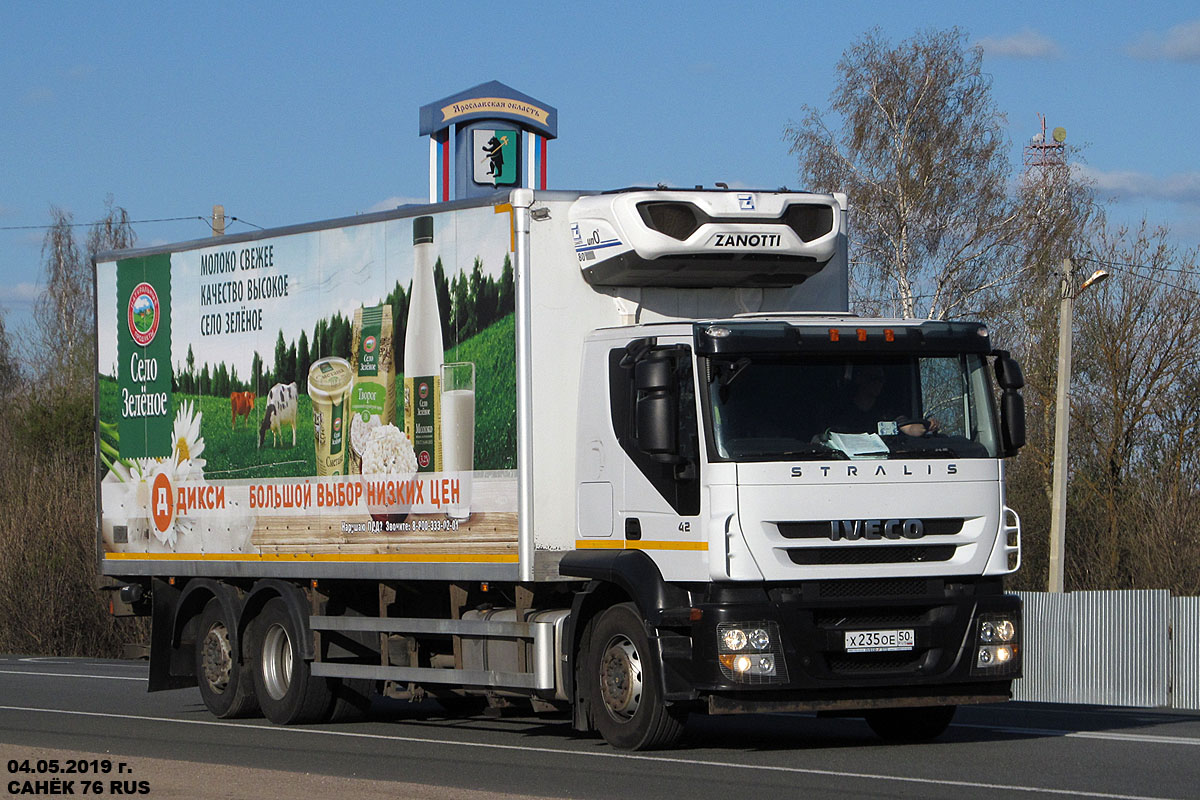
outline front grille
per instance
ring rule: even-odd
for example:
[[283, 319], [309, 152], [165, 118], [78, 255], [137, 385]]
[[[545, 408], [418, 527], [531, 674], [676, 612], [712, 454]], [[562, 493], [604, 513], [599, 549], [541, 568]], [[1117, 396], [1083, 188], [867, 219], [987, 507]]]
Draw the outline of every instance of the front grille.
[[821, 581], [819, 585], [819, 598], [824, 599], [891, 597], [905, 597], [924, 596], [927, 592], [927, 581], [923, 578], [888, 578], [884, 579], [868, 579]]
[[814, 622], [818, 627], [863, 629], [872, 628], [913, 627], [927, 623], [928, 609], [924, 608], [891, 610], [867, 609], [820, 609], [814, 611]]
[[822, 566], [943, 562], [952, 559], [956, 549], [955, 545], [919, 546], [852, 546], [794, 549], [788, 550], [789, 557], [794, 564], [806, 566]]
[[[794, 521], [776, 523], [781, 536], [790, 539], [832, 539], [833, 526], [841, 524], [840, 520], [816, 520], [812, 521]], [[953, 518], [930, 518], [921, 520], [925, 536], [942, 536], [958, 534], [963, 530], [964, 517]]]
[[831, 673], [846, 675], [913, 673], [917, 671], [925, 657], [925, 652], [886, 653], [831, 654], [827, 656], [826, 663]]

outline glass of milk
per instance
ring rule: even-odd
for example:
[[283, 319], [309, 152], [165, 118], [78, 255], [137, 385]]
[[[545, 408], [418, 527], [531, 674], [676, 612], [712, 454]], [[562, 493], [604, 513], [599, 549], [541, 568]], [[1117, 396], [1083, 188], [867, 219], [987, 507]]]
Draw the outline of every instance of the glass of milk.
[[440, 405], [442, 470], [445, 476], [459, 482], [458, 501], [450, 504], [447, 514], [451, 519], [466, 520], [470, 515], [474, 446], [475, 418], [475, 365], [471, 362], [444, 363], [441, 368], [441, 392]]

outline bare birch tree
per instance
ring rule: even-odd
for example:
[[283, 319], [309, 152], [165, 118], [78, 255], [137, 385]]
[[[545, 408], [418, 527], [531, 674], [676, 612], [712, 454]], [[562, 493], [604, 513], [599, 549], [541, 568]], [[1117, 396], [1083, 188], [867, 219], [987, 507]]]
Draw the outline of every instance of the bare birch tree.
[[52, 222], [43, 239], [42, 253], [45, 287], [34, 319], [40, 345], [39, 357], [33, 361], [42, 385], [51, 388], [90, 391], [95, 315], [91, 259], [99, 251], [129, 248], [136, 240], [126, 210], [114, 205], [112, 195], [106, 197], [106, 215], [90, 226], [82, 250], [76, 238], [72, 213], [55, 206], [50, 207]]
[[830, 97], [828, 116], [808, 106], [800, 123], [788, 125], [785, 133], [808, 188], [849, 193], [852, 270], [857, 305], [866, 312], [945, 318], [980, 312], [984, 292], [1010, 281], [1024, 266], [1014, 254], [1020, 209], [1009, 196], [1010, 174], [1003, 117], [992, 99], [990, 78], [982, 71], [982, 50], [964, 47], [965, 35], [958, 29], [923, 32], [893, 47], [874, 29], [847, 50], [838, 64], [839, 82]]
[[90, 308], [91, 286], [73, 230], [73, 214], [53, 205], [50, 210], [52, 222], [44, 237], [42, 249], [45, 287], [35, 311], [34, 322], [40, 339], [39, 356], [34, 359], [35, 370], [43, 380], [40, 385], [61, 388], [61, 382], [75, 383], [82, 379], [80, 359], [91, 334], [93, 312]]
[[[1196, 442], [1200, 432], [1200, 289], [1195, 253], [1180, 252], [1164, 228], [1154, 229], [1144, 222], [1136, 228], [1107, 231], [1098, 236], [1086, 267], [1105, 266], [1113, 277], [1079, 297], [1072, 395], [1072, 498], [1068, 527], [1068, 569], [1076, 575], [1076, 588], [1186, 588], [1200, 583], [1199, 549], [1184, 547], [1182, 539], [1194, 539], [1194, 521], [1179, 525], [1200, 503]], [[1192, 553], [1192, 561], [1180, 560], [1185, 553]]]

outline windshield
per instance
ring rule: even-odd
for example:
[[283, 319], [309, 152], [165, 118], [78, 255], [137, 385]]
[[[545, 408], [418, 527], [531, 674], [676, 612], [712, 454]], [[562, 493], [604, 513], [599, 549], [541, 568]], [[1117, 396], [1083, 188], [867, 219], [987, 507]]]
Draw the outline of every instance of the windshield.
[[704, 408], [713, 458], [742, 461], [916, 458], [995, 458], [1000, 450], [985, 358], [979, 354], [936, 356], [863, 355], [854, 357], [818, 355], [714, 357], [704, 360], [707, 389]]

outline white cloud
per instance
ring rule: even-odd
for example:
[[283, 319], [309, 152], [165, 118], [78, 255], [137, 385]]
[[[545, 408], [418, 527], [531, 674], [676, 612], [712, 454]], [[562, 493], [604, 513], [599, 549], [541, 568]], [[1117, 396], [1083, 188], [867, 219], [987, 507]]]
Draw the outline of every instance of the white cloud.
[[14, 285], [0, 286], [0, 305], [9, 306], [30, 305], [36, 301], [41, 291], [38, 285], [27, 282], [22, 282]]
[[429, 202], [427, 197], [412, 197], [392, 196], [376, 203], [368, 209], [368, 213], [375, 212], [392, 210], [399, 206], [405, 205], [416, 204], [421, 205]]
[[983, 48], [987, 55], [1023, 59], [1056, 58], [1061, 56], [1061, 49], [1057, 43], [1040, 32], [1027, 28], [1015, 34], [1002, 37], [983, 37], [975, 43]]
[[1137, 58], [1152, 60], [1166, 60], [1188, 62], [1200, 62], [1200, 19], [1173, 26], [1164, 34], [1152, 32], [1145, 33], [1126, 48], [1127, 53]]
[[1200, 172], [1181, 172], [1161, 177], [1141, 172], [1128, 170], [1105, 171], [1086, 166], [1075, 168], [1083, 176], [1094, 181], [1098, 193], [1102, 196], [1114, 196], [1118, 199], [1143, 199], [1200, 205]]

